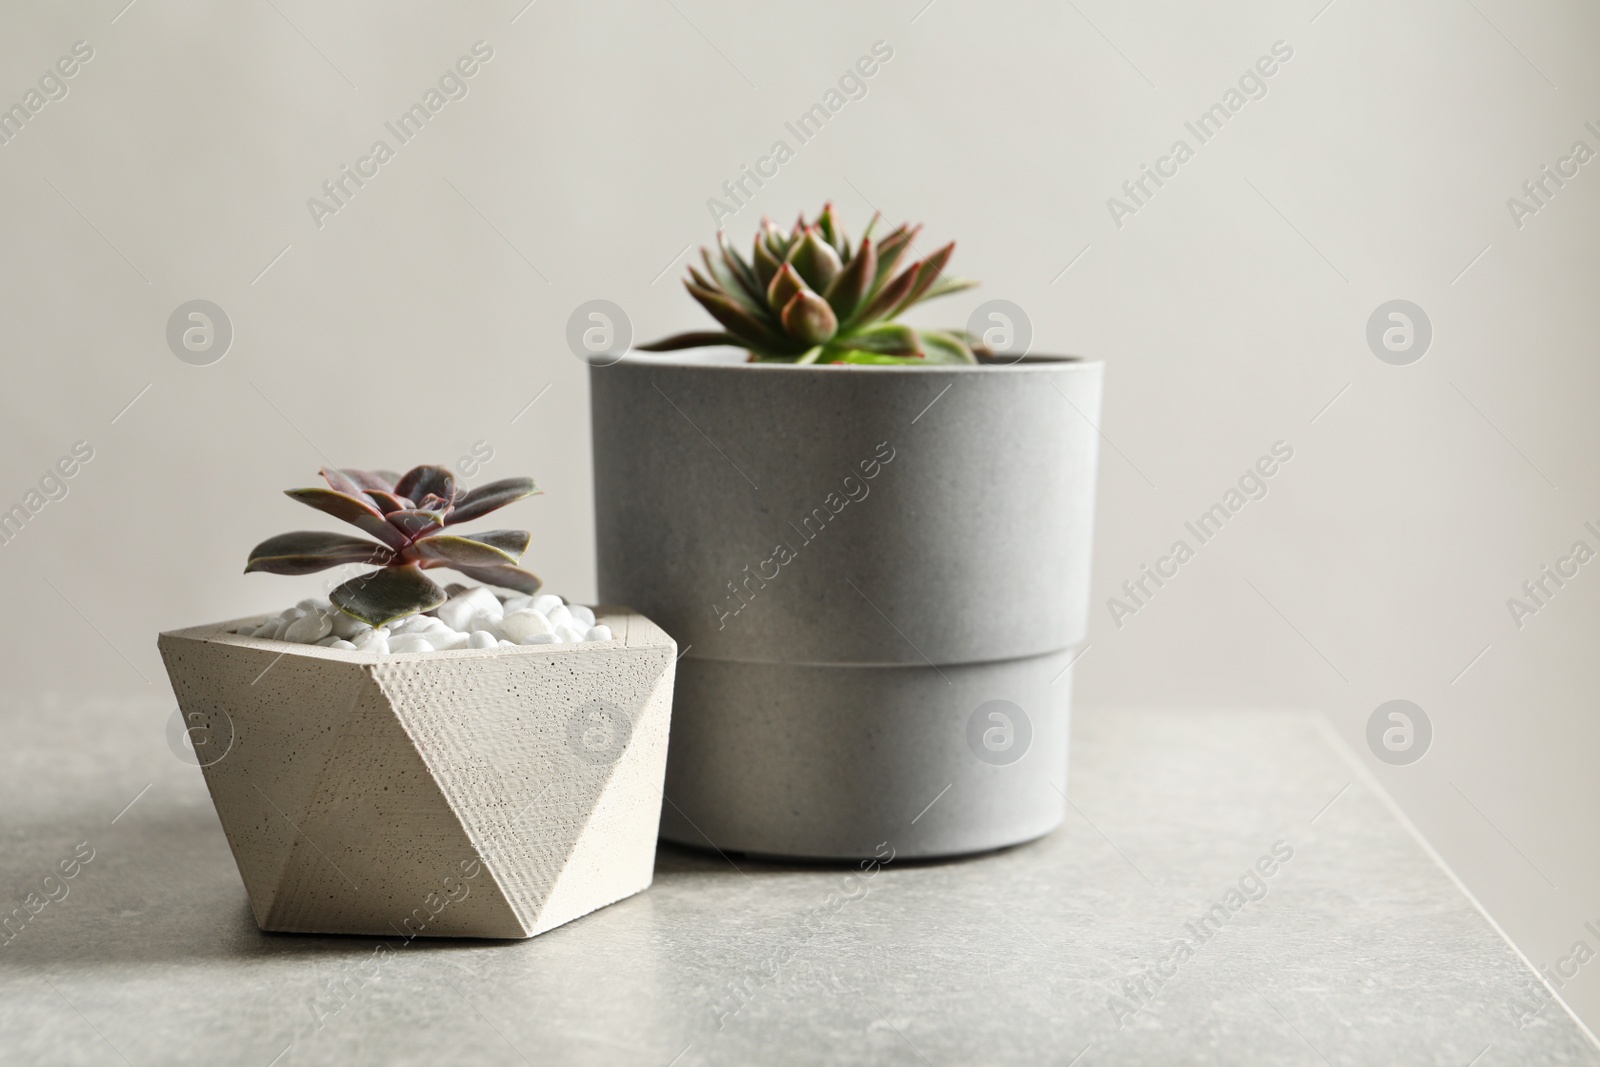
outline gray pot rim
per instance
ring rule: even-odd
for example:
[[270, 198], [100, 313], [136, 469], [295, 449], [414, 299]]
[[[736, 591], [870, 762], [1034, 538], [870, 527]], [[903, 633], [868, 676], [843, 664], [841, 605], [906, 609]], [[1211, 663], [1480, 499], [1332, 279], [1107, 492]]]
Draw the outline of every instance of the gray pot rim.
[[973, 364], [880, 365], [862, 364], [799, 364], [775, 362], [702, 362], [665, 354], [630, 352], [610, 367], [598, 366], [592, 369], [599, 371], [619, 367], [639, 368], [644, 367], [744, 373], [844, 373], [861, 372], [903, 375], [922, 375], [941, 372], [964, 373], [993, 373], [1021, 369], [1065, 368], [1104, 364], [1104, 360], [1096, 357], [1029, 353], [1011, 362], [992, 362]]

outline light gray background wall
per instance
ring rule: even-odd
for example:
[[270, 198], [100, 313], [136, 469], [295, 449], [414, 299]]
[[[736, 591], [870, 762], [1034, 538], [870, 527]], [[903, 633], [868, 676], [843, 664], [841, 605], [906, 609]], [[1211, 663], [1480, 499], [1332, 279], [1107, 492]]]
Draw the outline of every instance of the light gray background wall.
[[[743, 243], [763, 211], [786, 220], [832, 196], [856, 231], [874, 206], [960, 240], [955, 268], [986, 283], [921, 316], [958, 326], [981, 300], [1001, 296], [1028, 310], [1039, 350], [1088, 354], [1108, 361], [1093, 631], [1075, 678], [1083, 705], [1321, 707], [1365, 757], [1365, 722], [1380, 702], [1405, 697], [1427, 710], [1436, 736], [1420, 763], [1372, 768], [1453, 867], [1536, 964], [1554, 964], [1600, 915], [1599, 656], [1600, 563], [1590, 563], [1519, 630], [1505, 601], [1580, 539], [1600, 550], [1595, 408], [1600, 163], [1590, 163], [1519, 228], [1505, 202], [1580, 140], [1600, 151], [1600, 12], [1590, 3], [1486, 0], [980, 5], [959, 0], [739, 6], [684, 0], [426, 5], [95, 0], [87, 4], [9, 4], [0, 15], [0, 104], [18, 101], [80, 39], [95, 55], [0, 153], [0, 319], [4, 325], [2, 502], [18, 501], [76, 440], [91, 442], [95, 458], [0, 551], [6, 701], [59, 717], [70, 745], [74, 696], [122, 694], [160, 730], [169, 693], [153, 645], [156, 630], [278, 607], [317, 590], [320, 582], [240, 575], [245, 551], [264, 535], [317, 522], [277, 490], [310, 482], [318, 466], [453, 462], [483, 440], [495, 451], [481, 478], [533, 473], [547, 494], [508, 513], [536, 533], [529, 560], [557, 592], [594, 595], [586, 370], [563, 343], [568, 313], [594, 297], [624, 305], [642, 338], [703, 321], [677, 286], [686, 246], [711, 237], [707, 198], [759, 156], [880, 39], [895, 50], [891, 61], [727, 225]], [[1104, 603], [1280, 439], [1295, 456], [1145, 607], [1118, 627]], [[320, 229], [305, 202], [376, 139], [479, 39], [495, 50], [469, 87]], [[206, 368], [180, 363], [163, 339], [168, 314], [194, 297], [219, 303], [237, 332], [227, 357]], [[1395, 297], [1425, 308], [1435, 339], [1409, 367], [1380, 363], [1363, 338], [1368, 315]], [[1280, 39], [1294, 54], [1207, 145], [1184, 129]], [[1137, 214], [1115, 225], [1105, 201], [1181, 136], [1199, 151]], [[1592, 1023], [1600, 1022], [1600, 965], [1588, 964], [1562, 991]]]

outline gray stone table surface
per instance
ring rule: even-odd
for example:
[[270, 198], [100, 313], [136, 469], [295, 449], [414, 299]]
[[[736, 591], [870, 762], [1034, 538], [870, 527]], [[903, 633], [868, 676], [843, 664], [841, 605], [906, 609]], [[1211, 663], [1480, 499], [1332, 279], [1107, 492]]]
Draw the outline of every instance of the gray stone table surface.
[[[1600, 1064], [1597, 1048], [1411, 832], [1320, 718], [1300, 713], [1238, 712], [1080, 714], [1074, 726], [1068, 817], [1061, 829], [1032, 844], [947, 864], [890, 863], [866, 879], [841, 868], [791, 866], [662, 847], [652, 890], [529, 941], [501, 943], [267, 935], [259, 933], [199, 772], [170, 753], [163, 733], [171, 707], [155, 701], [0, 705], [0, 899], [17, 908], [74, 849], [94, 856], [0, 951], [0, 1064], [611, 1064], [686, 1067], [705, 1064], [1448, 1064]], [[963, 803], [952, 790], [919, 817]], [[1519, 1026], [1512, 1001], [1539, 1010]]]

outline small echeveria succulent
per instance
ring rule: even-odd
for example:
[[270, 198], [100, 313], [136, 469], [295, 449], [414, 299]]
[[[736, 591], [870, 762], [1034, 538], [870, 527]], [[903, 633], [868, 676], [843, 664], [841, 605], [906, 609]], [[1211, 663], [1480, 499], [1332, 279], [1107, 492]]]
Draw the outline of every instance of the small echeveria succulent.
[[532, 538], [527, 531], [499, 530], [463, 535], [443, 531], [539, 492], [530, 478], [508, 478], [459, 493], [453, 474], [439, 466], [417, 466], [401, 477], [385, 471], [323, 469], [320, 473], [330, 486], [287, 490], [286, 495], [350, 523], [377, 540], [316, 531], [298, 531], [271, 537], [252, 550], [245, 570], [294, 575], [312, 573], [343, 564], [372, 564], [381, 568], [345, 582], [329, 593], [332, 604], [373, 627], [439, 606], [447, 594], [421, 571], [446, 566], [481, 582], [532, 595], [541, 585], [540, 579], [516, 565]]
[[969, 288], [977, 282], [940, 276], [954, 249], [953, 242], [899, 270], [921, 228], [904, 224], [875, 242], [871, 233], [880, 216], [875, 215], [854, 250], [827, 203], [813, 224], [800, 217], [789, 235], [765, 217], [748, 262], [718, 233], [719, 256], [702, 249], [706, 275], [691, 265], [685, 287], [727, 332], [690, 332], [640, 346], [644, 351], [666, 351], [705, 346], [746, 347], [752, 361], [803, 363], [905, 364], [977, 362], [967, 339], [959, 332], [916, 329], [893, 320], [921, 301]]

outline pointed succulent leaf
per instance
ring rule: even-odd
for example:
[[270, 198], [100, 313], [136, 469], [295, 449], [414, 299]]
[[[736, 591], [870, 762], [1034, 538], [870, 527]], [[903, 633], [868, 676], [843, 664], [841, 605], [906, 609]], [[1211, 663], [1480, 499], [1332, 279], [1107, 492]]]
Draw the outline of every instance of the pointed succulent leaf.
[[430, 493], [448, 501], [453, 500], [455, 493], [455, 479], [449, 470], [443, 467], [430, 465], [422, 465], [414, 468], [406, 473], [393, 488], [396, 495], [419, 501]]
[[855, 312], [847, 326], [870, 323], [890, 317], [912, 287], [916, 279], [916, 272], [914, 268], [902, 273], [876, 292], [865, 305]]
[[855, 255], [827, 288], [825, 296], [840, 322], [846, 322], [865, 297], [876, 276], [876, 251], [870, 239], [863, 237]]
[[[475, 519], [521, 499], [541, 493], [531, 478], [519, 477], [499, 480], [472, 489], [459, 498], [454, 509], [446, 518], [446, 523], [454, 524]], [[480, 538], [485, 535], [472, 535]]]
[[444, 528], [444, 517], [438, 512], [416, 509], [408, 509], [391, 513], [384, 518], [404, 537], [407, 544]]
[[807, 227], [803, 236], [790, 250], [787, 260], [811, 289], [818, 293], [824, 292], [843, 268], [838, 252], [822, 237], [818, 227]]
[[753, 263], [757, 282], [762, 286], [763, 290], [769, 285], [782, 264], [782, 256], [773, 254], [758, 235], [754, 248]]
[[335, 588], [329, 595], [331, 602], [348, 614], [375, 627], [440, 606], [446, 599], [445, 592], [415, 566], [386, 567], [354, 578]]
[[394, 480], [388, 477], [388, 472], [368, 471], [350, 468], [345, 468], [341, 472], [348, 478], [365, 491], [377, 490], [392, 493], [394, 488]]
[[290, 497], [356, 526], [397, 549], [405, 544], [405, 538], [397, 534], [378, 507], [364, 496], [359, 498], [330, 489], [313, 487], [285, 491]]
[[729, 333], [717, 331], [693, 331], [670, 336], [654, 342], [635, 346], [639, 351], [659, 352], [711, 346], [740, 346], [745, 343], [739, 338]]
[[837, 220], [832, 202], [825, 203], [817, 218], [816, 227], [820, 232], [822, 237], [843, 259], [845, 249], [848, 245], [842, 229]]
[[404, 510], [413, 506], [412, 502], [383, 490], [374, 488], [366, 490], [366, 494], [384, 515], [400, 510]]
[[783, 348], [784, 340], [774, 328], [726, 296], [686, 282], [686, 287], [698, 302], [731, 332], [739, 336], [743, 344], [774, 348]]
[[755, 271], [729, 243], [724, 232], [719, 230], [717, 234], [717, 240], [721, 259], [730, 274], [736, 278], [746, 294], [757, 301], [765, 297], [765, 285], [761, 283]]
[[343, 564], [360, 563], [384, 564], [394, 556], [390, 549], [372, 541], [329, 532], [313, 531], [298, 531], [274, 536], [256, 546], [249, 555], [245, 573], [260, 571], [279, 574], [296, 575], [312, 573]]
[[438, 561], [439, 565], [498, 566], [516, 564], [518, 556], [485, 542], [463, 535], [442, 533], [419, 540], [414, 547], [416, 558], [422, 561]]
[[845, 338], [837, 339], [836, 346], [844, 346], [865, 351], [888, 355], [905, 356], [922, 356], [923, 350], [917, 330], [902, 324], [885, 322], [876, 324], [855, 332]]
[[761, 299], [757, 299], [737, 271], [727, 260], [713, 257], [708, 250], [701, 248], [702, 257], [714, 283], [705, 287], [718, 289], [745, 307], [753, 311], [758, 311], [764, 307], [764, 292]]
[[927, 362], [934, 364], [976, 364], [978, 360], [968, 344], [958, 335], [946, 331], [920, 330], [920, 335]]
[[793, 297], [807, 288], [803, 281], [792, 265], [785, 262], [774, 276], [767, 291], [767, 303], [773, 312], [780, 313]]
[[913, 228], [903, 224], [880, 241], [878, 245], [878, 267], [875, 288], [884, 285], [897, 269], [905, 253], [912, 248], [913, 242], [922, 229], [920, 225]]
[[363, 486], [348, 474], [340, 469], [330, 467], [321, 469], [319, 473], [334, 491], [340, 493], [360, 499], [365, 499]]
[[789, 334], [808, 345], [820, 345], [831, 339], [837, 331], [838, 321], [825, 299], [811, 292], [805, 290], [795, 295], [784, 308], [782, 315], [783, 325]]
[[941, 276], [921, 298], [923, 302], [953, 293], [973, 288], [980, 284], [977, 280], [971, 279]]
[[899, 314], [919, 302], [936, 281], [953, 253], [955, 243], [951, 242], [919, 263], [913, 268], [915, 272], [915, 280], [907, 294], [891, 314]]
[[535, 575], [519, 567], [507, 565], [491, 567], [482, 567], [467, 565], [450, 565], [452, 569], [480, 583], [514, 590], [525, 595], [533, 595], [542, 585], [542, 581]]

